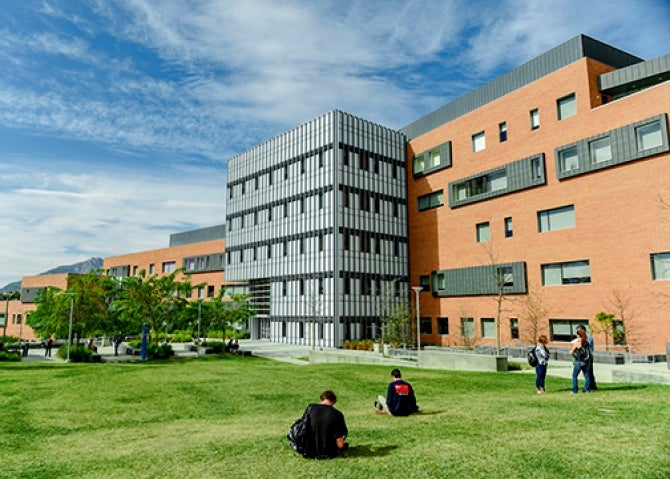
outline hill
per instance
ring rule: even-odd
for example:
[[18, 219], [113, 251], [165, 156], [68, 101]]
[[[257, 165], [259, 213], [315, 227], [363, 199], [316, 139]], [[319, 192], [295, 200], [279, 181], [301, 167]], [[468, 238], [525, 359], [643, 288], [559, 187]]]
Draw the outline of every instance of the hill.
[[[103, 265], [103, 259], [99, 257], [93, 257], [84, 261], [69, 265], [62, 265], [39, 274], [42, 275], [53, 274], [74, 273], [85, 274], [92, 270], [102, 269]], [[20, 290], [21, 284], [19, 280], [8, 284], [1, 288], [0, 287], [0, 292]]]

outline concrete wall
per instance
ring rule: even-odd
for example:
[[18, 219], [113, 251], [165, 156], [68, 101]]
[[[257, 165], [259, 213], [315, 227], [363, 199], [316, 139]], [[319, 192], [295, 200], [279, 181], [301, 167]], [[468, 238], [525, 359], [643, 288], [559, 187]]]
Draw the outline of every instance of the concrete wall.
[[420, 368], [435, 369], [473, 371], [497, 371], [508, 372], [508, 363], [507, 358], [469, 353], [461, 353], [426, 350], [420, 352], [418, 364]]

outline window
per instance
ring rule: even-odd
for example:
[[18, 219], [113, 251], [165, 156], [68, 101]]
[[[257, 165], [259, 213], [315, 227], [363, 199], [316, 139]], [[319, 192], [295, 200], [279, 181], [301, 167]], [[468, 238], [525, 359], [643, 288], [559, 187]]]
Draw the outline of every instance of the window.
[[513, 225], [512, 218], [507, 216], [504, 220], [504, 225], [505, 237], [508, 238], [513, 236]]
[[510, 335], [511, 339], [519, 339], [519, 325], [518, 318], [510, 318]]
[[439, 273], [435, 275], [435, 282], [434, 289], [437, 290], [444, 290], [446, 286], [445, 277], [444, 273]]
[[490, 226], [489, 222], [484, 222], [476, 225], [476, 239], [478, 243], [490, 241]]
[[590, 265], [588, 260], [581, 261], [567, 262], [542, 265], [542, 284], [545, 286], [566, 285], [587, 283], [591, 283], [590, 270]]
[[155, 266], [153, 263], [149, 265], [149, 274], [155, 274]]
[[577, 113], [576, 102], [576, 97], [574, 93], [557, 100], [557, 104], [558, 120], [563, 120], [570, 117], [575, 115]]
[[578, 147], [575, 146], [559, 151], [559, 164], [560, 170], [564, 172], [574, 170], [579, 168], [579, 161], [577, 148]]
[[428, 275], [421, 275], [419, 279], [419, 283], [422, 288], [422, 291], [429, 292], [430, 292], [430, 276]]
[[500, 170], [487, 174], [489, 175], [480, 176], [454, 185], [454, 193], [457, 200], [464, 200], [479, 195], [490, 192], [498, 191], [506, 189], [508, 185], [507, 180], [507, 174], [506, 170]]
[[502, 190], [507, 188], [507, 175], [505, 169], [497, 172], [492, 173], [487, 176], [488, 184], [488, 191], [497, 191]]
[[441, 163], [440, 150], [438, 149], [436, 150], [432, 150], [429, 154], [430, 166], [433, 167], [438, 167]]
[[420, 317], [419, 323], [420, 327], [420, 333], [423, 334], [432, 334], [432, 321], [431, 317]]
[[468, 338], [474, 337], [474, 322], [473, 318], [469, 317], [461, 317], [461, 336]]
[[176, 269], [176, 264], [173, 260], [168, 262], [163, 262], [162, 265], [162, 273], [171, 273], [175, 271]]
[[438, 317], [437, 320], [437, 333], [440, 335], [448, 335], [449, 333], [449, 327], [448, 318], [446, 317]]
[[531, 159], [531, 174], [533, 179], [541, 179], [543, 176], [543, 164], [541, 160], [541, 159], [536, 157]]
[[651, 254], [652, 280], [670, 280], [670, 252], [659, 253]]
[[540, 126], [539, 111], [538, 109], [534, 109], [530, 111], [530, 124], [531, 130], [535, 130], [539, 128]]
[[500, 142], [504, 142], [507, 141], [507, 127], [506, 122], [503, 122], [499, 124], [499, 138]]
[[481, 330], [483, 338], [495, 338], [495, 320], [492, 318], [481, 318]]
[[623, 321], [619, 320], [613, 320], [612, 322], [613, 330], [612, 334], [613, 338], [613, 343], [616, 345], [626, 345], [625, 329]]
[[424, 157], [423, 155], [419, 155], [414, 158], [414, 164], [413, 166], [414, 170], [414, 174], [416, 174], [423, 173], [425, 166], [424, 161]]
[[537, 213], [538, 221], [538, 232], [545, 232], [571, 228], [575, 227], [574, 205], [567, 206], [541, 211]]
[[195, 269], [195, 259], [193, 258], [189, 258], [185, 260], [185, 267], [186, 271], [191, 271]]
[[213, 285], [208, 285], [207, 288], [207, 297], [211, 298], [212, 297], [214, 296], [214, 292], [215, 288]]
[[592, 163], [598, 163], [611, 160], [612, 158], [610, 139], [610, 137], [609, 136], [589, 142], [589, 149], [590, 159]]
[[637, 144], [638, 150], [643, 150], [662, 146], [663, 142], [660, 121], [655, 121], [655, 122], [640, 126], [635, 129], [636, 131]]
[[550, 340], [553, 341], [569, 342], [575, 337], [577, 328], [578, 326], [583, 325], [588, 328], [588, 320], [582, 319], [583, 320], [561, 319], [549, 319], [550, 333]]
[[418, 207], [419, 211], [423, 211], [429, 209], [438, 207], [444, 205], [444, 200], [443, 189], [435, 192], [431, 193], [418, 197]]
[[476, 153], [477, 152], [484, 150], [486, 145], [485, 142], [485, 132], [483, 131], [471, 136], [472, 137], [472, 151]]
[[282, 291], [282, 296], [287, 296], [287, 283], [286, 281], [282, 281], [281, 285]]
[[514, 279], [512, 266], [501, 266], [496, 268], [496, 276], [498, 283], [498, 288], [503, 287], [508, 287], [510, 288], [514, 286]]

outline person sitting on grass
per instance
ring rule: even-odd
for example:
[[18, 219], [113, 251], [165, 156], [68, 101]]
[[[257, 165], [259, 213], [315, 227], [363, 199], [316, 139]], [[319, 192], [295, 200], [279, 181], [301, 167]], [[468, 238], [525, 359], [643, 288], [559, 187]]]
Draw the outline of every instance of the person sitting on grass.
[[392, 370], [391, 374], [393, 381], [388, 385], [386, 398], [380, 395], [375, 403], [375, 412], [378, 414], [390, 414], [394, 416], [406, 416], [419, 411], [414, 391], [411, 384], [401, 379], [401, 372], [397, 368]]

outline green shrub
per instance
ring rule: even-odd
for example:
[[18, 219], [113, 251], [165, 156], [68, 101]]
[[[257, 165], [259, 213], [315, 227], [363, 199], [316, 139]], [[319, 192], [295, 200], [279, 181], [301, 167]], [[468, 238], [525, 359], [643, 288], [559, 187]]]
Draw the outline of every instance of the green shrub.
[[225, 345], [224, 342], [220, 341], [206, 341], [202, 343], [201, 342], [201, 346], [213, 350], [214, 353], [222, 353], [224, 350]]
[[0, 351], [0, 361], [13, 362], [17, 362], [21, 361], [21, 354], [18, 352], [16, 352]]
[[[70, 362], [81, 363], [87, 363], [94, 362], [93, 356], [94, 352], [83, 345], [73, 344], [70, 350]], [[58, 350], [56, 354], [59, 359], [66, 360], [67, 358], [68, 346], [64, 343]]]
[[190, 342], [192, 339], [192, 335], [190, 331], [180, 330], [178, 330], [173, 332], [170, 336], [171, 342], [182, 343], [186, 342]]

